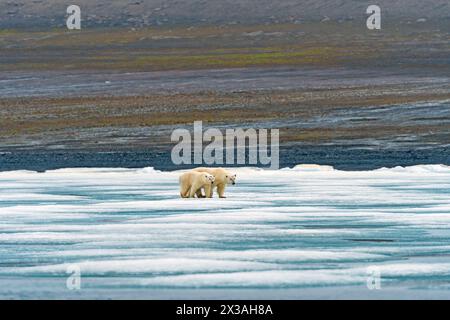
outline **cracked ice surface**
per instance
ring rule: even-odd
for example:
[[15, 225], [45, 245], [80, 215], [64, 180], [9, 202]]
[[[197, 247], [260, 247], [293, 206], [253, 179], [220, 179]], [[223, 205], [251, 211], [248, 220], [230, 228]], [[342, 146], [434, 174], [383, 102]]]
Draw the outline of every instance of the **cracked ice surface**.
[[[247, 292], [247, 298], [255, 297], [250, 292], [259, 292], [265, 298], [278, 298], [280, 290], [286, 293], [283, 297], [318, 297], [322, 298], [345, 297], [371, 298], [373, 294], [367, 287], [368, 268], [375, 267], [380, 271], [382, 287], [377, 297], [418, 297], [441, 298], [450, 297], [450, 167], [436, 165], [354, 172], [340, 171], [324, 166], [302, 166], [274, 171], [248, 168], [233, 169], [238, 175], [238, 184], [227, 188], [227, 199], [179, 199], [178, 172], [162, 172], [151, 169], [63, 169], [41, 173], [26, 171], [0, 172], [0, 298], [160, 298], [202, 298], [201, 290], [213, 290], [215, 298], [227, 297], [226, 292], [233, 292], [232, 297], [239, 297], [239, 292]], [[82, 289], [75, 293], [66, 288], [67, 270], [70, 265], [76, 265], [81, 269]], [[173, 295], [160, 293], [175, 290]]]

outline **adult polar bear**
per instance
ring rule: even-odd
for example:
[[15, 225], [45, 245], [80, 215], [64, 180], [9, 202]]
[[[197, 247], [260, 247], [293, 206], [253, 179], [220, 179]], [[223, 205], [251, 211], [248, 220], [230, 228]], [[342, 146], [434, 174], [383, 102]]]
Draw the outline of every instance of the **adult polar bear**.
[[[202, 167], [192, 170], [195, 172], [199, 172], [206, 173], [210, 174], [214, 176], [215, 180], [212, 187], [208, 191], [205, 187], [205, 197], [212, 198], [214, 190], [217, 186], [217, 192], [220, 198], [226, 198], [224, 194], [225, 194], [225, 189], [228, 184], [235, 185], [236, 178], [236, 174], [232, 174], [226, 170], [222, 168], [207, 168]], [[202, 196], [200, 189], [197, 193], [197, 196], [200, 197]]]
[[213, 175], [209, 174], [206, 172], [199, 172], [191, 171], [185, 173], [181, 175], [179, 179], [180, 187], [180, 194], [182, 198], [194, 198], [196, 194], [198, 194], [203, 188], [207, 192], [211, 193], [212, 187], [212, 183], [213, 185], [215, 179]]

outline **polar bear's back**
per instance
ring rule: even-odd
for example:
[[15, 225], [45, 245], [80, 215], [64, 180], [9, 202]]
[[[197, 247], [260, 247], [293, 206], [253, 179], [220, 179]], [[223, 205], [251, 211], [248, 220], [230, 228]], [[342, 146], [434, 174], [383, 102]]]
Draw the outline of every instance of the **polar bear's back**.
[[210, 174], [214, 176], [215, 178], [215, 183], [213, 184], [217, 185], [226, 183], [226, 176], [229, 175], [228, 171], [222, 168], [207, 168], [201, 167], [193, 170], [195, 172], [205, 172]]

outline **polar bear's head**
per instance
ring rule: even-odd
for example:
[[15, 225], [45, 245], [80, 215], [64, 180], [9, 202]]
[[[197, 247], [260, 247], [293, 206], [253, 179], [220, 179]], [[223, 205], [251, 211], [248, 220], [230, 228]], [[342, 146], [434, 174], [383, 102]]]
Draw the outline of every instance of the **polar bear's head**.
[[204, 181], [202, 181], [206, 184], [211, 183], [209, 184], [213, 184], [215, 180], [215, 177], [213, 175], [206, 173], [202, 173], [202, 177]]
[[225, 176], [227, 184], [230, 184], [235, 185], [236, 183], [236, 174], [228, 174]]

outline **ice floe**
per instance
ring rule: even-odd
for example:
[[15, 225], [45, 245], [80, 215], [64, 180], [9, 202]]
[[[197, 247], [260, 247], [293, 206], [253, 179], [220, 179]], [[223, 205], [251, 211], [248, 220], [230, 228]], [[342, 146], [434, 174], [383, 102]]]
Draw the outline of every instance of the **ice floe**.
[[[33, 283], [60, 283], [37, 296], [43, 297], [53, 290], [63, 297], [68, 265], [78, 265], [82, 275], [95, 280], [86, 291], [102, 288], [123, 293], [125, 298], [134, 290], [165, 288], [193, 288], [238, 289], [259, 288], [266, 290], [285, 288], [332, 288], [346, 285], [360, 289], [362, 298], [367, 293], [367, 267], [379, 268], [383, 287], [404, 289], [412, 293], [418, 285], [432, 297], [434, 290], [449, 290], [450, 264], [450, 167], [441, 165], [386, 168], [371, 171], [340, 171], [328, 166], [300, 165], [290, 169], [268, 170], [253, 168], [236, 168], [238, 184], [227, 188], [227, 199], [179, 199], [178, 178], [181, 171], [163, 172], [150, 168], [134, 169], [87, 168], [54, 170], [42, 173], [23, 171], [0, 172], [0, 297], [14, 297], [30, 290], [40, 290]], [[12, 290], [12, 279], [29, 280], [29, 284], [17, 289]]]

